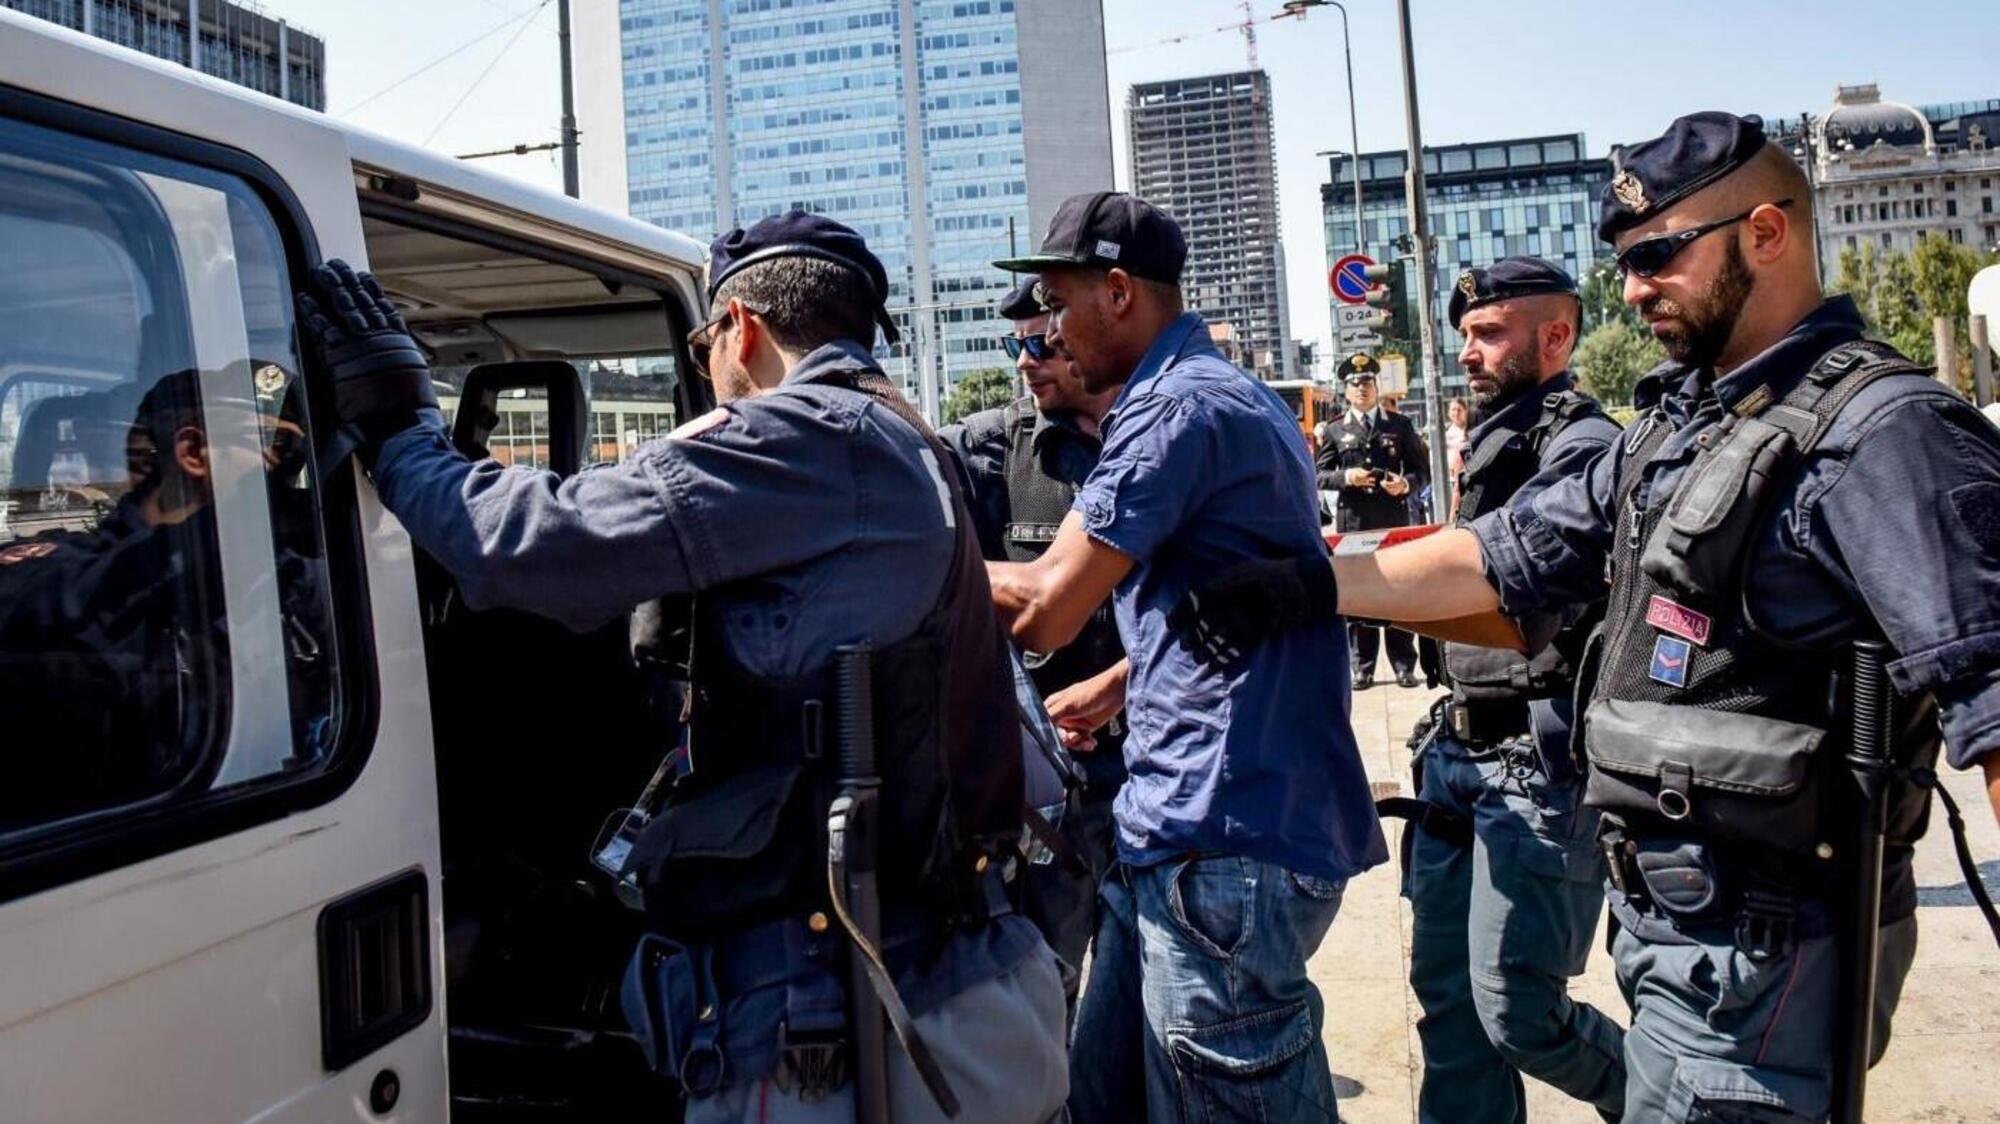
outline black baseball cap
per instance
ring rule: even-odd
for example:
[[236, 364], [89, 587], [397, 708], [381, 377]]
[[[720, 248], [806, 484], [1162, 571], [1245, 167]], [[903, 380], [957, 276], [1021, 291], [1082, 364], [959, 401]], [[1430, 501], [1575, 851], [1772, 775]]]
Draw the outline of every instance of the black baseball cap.
[[1114, 191], [1073, 195], [1060, 205], [1036, 254], [994, 262], [996, 268], [1017, 273], [1039, 273], [1047, 269], [1077, 266], [1123, 269], [1134, 277], [1177, 285], [1188, 252], [1185, 237], [1178, 224], [1162, 210], [1134, 196]]

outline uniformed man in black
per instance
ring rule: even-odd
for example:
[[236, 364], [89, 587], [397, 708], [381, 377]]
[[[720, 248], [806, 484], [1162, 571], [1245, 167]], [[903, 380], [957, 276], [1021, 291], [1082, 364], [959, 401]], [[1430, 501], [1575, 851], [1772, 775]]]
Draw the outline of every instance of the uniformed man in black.
[[[1405, 526], [1411, 523], [1408, 495], [1422, 486], [1427, 470], [1427, 451], [1408, 418], [1381, 408], [1377, 386], [1378, 364], [1364, 355], [1349, 362], [1345, 382], [1348, 408], [1320, 445], [1316, 460], [1321, 490], [1338, 491], [1337, 530], [1344, 532]], [[1382, 632], [1387, 631], [1388, 656], [1400, 687], [1416, 687], [1416, 643], [1411, 633], [1366, 620], [1353, 620], [1349, 625], [1354, 690], [1372, 687]]]
[[[1573, 669], [1601, 603], [1531, 621], [1537, 636], [1554, 639], [1534, 660], [1513, 651], [1454, 643], [1443, 646], [1452, 695], [1432, 708], [1419, 742], [1417, 804], [1399, 801], [1384, 810], [1407, 815], [1405, 890], [1413, 910], [1410, 980], [1424, 1013], [1417, 1026], [1425, 1060], [1417, 1117], [1426, 1124], [1510, 1124], [1527, 1119], [1523, 1074], [1533, 1076], [1615, 1117], [1623, 1108], [1622, 1028], [1595, 1008], [1570, 998], [1567, 981], [1583, 972], [1604, 900], [1594, 813], [1581, 806], [1584, 782], [1571, 751]], [[1459, 358], [1475, 405], [1459, 482], [1458, 524], [1532, 497], [1557, 480], [1580, 473], [1617, 440], [1618, 427], [1594, 401], [1577, 390], [1567, 366], [1579, 332], [1580, 309], [1574, 282], [1559, 267], [1536, 257], [1511, 257], [1459, 274], [1450, 300], [1449, 320], [1465, 341]]]
[[[1850, 298], [1823, 299], [1813, 245], [1812, 192], [1798, 167], [1755, 118], [1706, 111], [1677, 119], [1661, 137], [1624, 150], [1602, 197], [1598, 234], [1615, 249], [1625, 294], [1670, 356], [1634, 392], [1640, 413], [1614, 449], [1533, 497], [1422, 541], [1364, 557], [1243, 564], [1196, 591], [1183, 616], [1220, 653], [1333, 598], [1340, 610], [1472, 631], [1497, 609], [1519, 617], [1605, 597], [1607, 614], [1581, 666], [1579, 737], [1590, 767], [1585, 803], [1601, 814], [1619, 984], [1635, 1010], [1625, 1041], [1626, 1121], [1822, 1120], [1838, 1108], [1835, 1089], [1880, 1056], [1917, 940], [1912, 846], [1927, 824], [1929, 768], [1943, 745], [1956, 768], [1981, 767], [2000, 816], [2000, 639], [1993, 608], [2000, 583], [2000, 434], [1956, 393], [1865, 333]], [[1875, 737], [1856, 720], [1874, 710], [1894, 757], [1881, 879], [1865, 883], [1857, 859], [1870, 853], [1850, 750]], [[1874, 994], [1845, 997], [1868, 946], [1837, 939], [1852, 924], [1880, 943]], [[1855, 909], [1880, 891], [1876, 917]]]
[[[1047, 343], [1048, 312], [1036, 298], [1037, 278], [1029, 274], [1003, 298], [999, 310], [1013, 330], [1001, 339], [1029, 393], [1003, 407], [974, 413], [939, 431], [939, 437], [955, 454], [966, 484], [969, 507], [986, 558], [995, 561], [1030, 562], [1045, 551], [1073, 503], [1076, 490], [1096, 465], [1103, 445], [1098, 424], [1124, 384], [1086, 391], [1071, 361]], [[1030, 673], [1082, 774], [1081, 800], [1061, 829], [1090, 870], [1082, 877], [1061, 861], [1031, 866], [1026, 887], [1026, 907], [1065, 964], [1065, 987], [1073, 1006], [1080, 969], [1095, 927], [1096, 886], [1116, 853], [1110, 804], [1125, 780], [1123, 706], [1127, 666], [1109, 601], [1098, 608], [1078, 639], [1053, 653], [1027, 655]]]
[[[870, 349], [889, 293], [885, 269], [855, 231], [822, 216], [793, 211], [723, 235], [710, 248], [707, 321], [689, 338], [689, 352], [724, 404], [625, 458], [563, 479], [543, 470], [464, 458], [441, 429], [423, 356], [373, 279], [323, 266], [304, 319], [328, 356], [343, 417], [370, 438], [376, 491], [415, 541], [456, 577], [467, 605], [522, 607], [586, 629], [664, 595], [695, 596], [687, 748], [664, 799], [634, 838], [620, 875], [642, 893], [647, 929], [623, 982], [622, 1005], [654, 1068], [687, 1089], [689, 1121], [713, 1124], [855, 1120], [855, 1014], [885, 1012], [901, 1043], [887, 1043], [889, 1119], [1043, 1124], [1067, 1097], [1060, 974], [1041, 937], [1011, 906], [1025, 792], [1013, 680], [978, 549], [941, 444], [884, 377]], [[881, 933], [867, 943], [837, 887], [852, 856], [830, 839], [847, 789], [849, 651], [866, 645], [873, 684]], [[873, 966], [857, 997], [850, 967]]]

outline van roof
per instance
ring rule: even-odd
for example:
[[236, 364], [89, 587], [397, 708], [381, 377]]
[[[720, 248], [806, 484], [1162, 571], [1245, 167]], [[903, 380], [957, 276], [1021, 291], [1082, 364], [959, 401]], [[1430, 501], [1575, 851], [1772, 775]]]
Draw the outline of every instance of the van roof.
[[30, 35], [45, 41], [47, 51], [79, 51], [116, 59], [122, 64], [141, 67], [184, 86], [192, 98], [229, 100], [298, 119], [343, 135], [355, 163], [489, 201], [655, 254], [697, 271], [706, 258], [706, 247], [692, 237], [623, 215], [616, 214], [429, 149], [413, 145], [343, 121], [334, 116], [294, 104], [44, 20], [0, 8], [0, 36]]

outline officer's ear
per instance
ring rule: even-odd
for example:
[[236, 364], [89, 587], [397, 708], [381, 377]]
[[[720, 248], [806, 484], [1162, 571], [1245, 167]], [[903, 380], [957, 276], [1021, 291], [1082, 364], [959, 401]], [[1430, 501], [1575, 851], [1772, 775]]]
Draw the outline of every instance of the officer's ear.
[[733, 296], [728, 303], [731, 324], [735, 327], [735, 338], [729, 346], [737, 365], [748, 370], [759, 343], [767, 339], [769, 332], [756, 313]]
[[176, 430], [173, 440], [173, 454], [176, 466], [183, 475], [191, 479], [203, 480], [209, 476], [210, 458], [205, 433], [200, 427], [189, 425]]

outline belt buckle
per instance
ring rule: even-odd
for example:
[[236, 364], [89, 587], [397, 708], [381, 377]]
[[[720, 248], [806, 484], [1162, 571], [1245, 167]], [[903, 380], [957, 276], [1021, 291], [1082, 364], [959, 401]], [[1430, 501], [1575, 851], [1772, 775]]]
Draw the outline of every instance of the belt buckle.
[[780, 1091], [789, 1094], [796, 1088], [800, 1100], [807, 1103], [818, 1102], [843, 1086], [847, 1080], [845, 1035], [838, 1032], [829, 1033], [795, 1034], [787, 1022], [781, 1022], [779, 1028], [779, 1064], [773, 1081]]
[[1794, 909], [1790, 896], [1746, 889], [1737, 917], [1734, 934], [1735, 945], [1752, 961], [1765, 962], [1779, 958], [1789, 953], [1793, 947], [1794, 927]]

